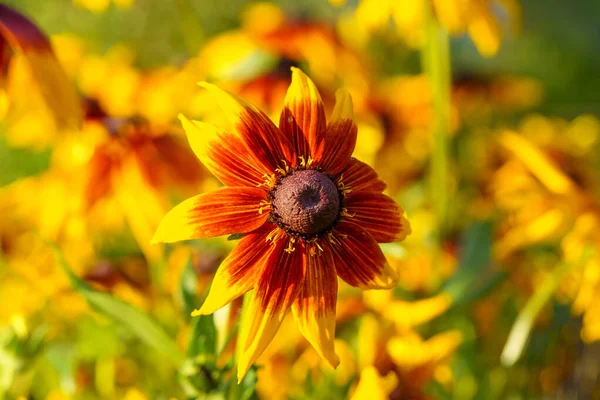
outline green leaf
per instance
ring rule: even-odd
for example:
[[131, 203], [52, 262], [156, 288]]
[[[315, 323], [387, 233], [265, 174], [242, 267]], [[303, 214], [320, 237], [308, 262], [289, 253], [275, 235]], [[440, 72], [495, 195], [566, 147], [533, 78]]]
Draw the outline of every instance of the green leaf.
[[[195, 317], [191, 319], [191, 334], [188, 346], [187, 353], [188, 357], [195, 357], [202, 354], [208, 354], [215, 355], [217, 334], [213, 315]], [[183, 303], [183, 307], [185, 314], [188, 318], [199, 302], [196, 296], [197, 282], [197, 276], [194, 270], [191, 256], [181, 274], [179, 285], [179, 294]]]
[[155, 321], [138, 309], [108, 293], [101, 292], [92, 288], [84, 281], [75, 275], [69, 267], [61, 251], [54, 244], [48, 244], [54, 251], [57, 261], [69, 278], [74, 289], [78, 291], [87, 301], [91, 307], [118, 323], [130, 329], [139, 339], [152, 348], [161, 353], [178, 369], [183, 362], [184, 357], [175, 343]]
[[198, 301], [196, 296], [197, 284], [197, 276], [194, 270], [192, 259], [190, 256], [183, 270], [179, 281], [178, 294], [182, 304], [183, 312], [188, 320], [192, 311], [197, 307]]
[[255, 366], [248, 371], [239, 385], [241, 390], [239, 391], [241, 400], [249, 400], [255, 398], [256, 385], [257, 381], [257, 371]]
[[492, 225], [490, 221], [474, 223], [464, 235], [462, 241], [462, 245], [463, 253], [457, 273], [445, 284], [443, 290], [451, 295], [454, 300], [454, 304], [460, 304], [478, 297], [473, 294], [486, 292], [485, 288], [493, 287], [493, 283], [498, 277], [496, 272], [487, 268], [491, 263], [492, 235]]
[[216, 354], [216, 347], [217, 331], [214, 322], [213, 315], [202, 315], [204, 316], [194, 317], [192, 321], [190, 342], [189, 340], [187, 353], [189, 357], [194, 357], [203, 354], [210, 354], [212, 355]]
[[243, 237], [243, 233], [235, 233], [237, 234], [233, 234], [229, 235], [227, 239], [228, 241], [239, 240]]

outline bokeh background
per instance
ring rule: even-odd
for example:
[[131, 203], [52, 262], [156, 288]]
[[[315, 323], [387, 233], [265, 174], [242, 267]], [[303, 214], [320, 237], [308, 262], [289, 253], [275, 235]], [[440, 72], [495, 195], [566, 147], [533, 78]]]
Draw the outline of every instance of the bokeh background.
[[[600, 399], [600, 216], [600, 119], [600, 3], [594, 0], [463, 0], [250, 2], [239, 0], [13, 0], [1, 2], [25, 16], [48, 35], [57, 63], [21, 32], [22, 42], [0, 16], [0, 214], [0, 399], [168, 399], [172, 398], [263, 399]], [[355, 156], [373, 165], [388, 185], [388, 191], [406, 210], [413, 232], [405, 242], [381, 246], [401, 279], [395, 290], [363, 292], [341, 285], [338, 301], [336, 346], [342, 365], [331, 371], [288, 320], [240, 386], [235, 384], [232, 363], [240, 301], [209, 317], [190, 318], [190, 312], [201, 304], [218, 264], [235, 244], [235, 237], [197, 241], [162, 247], [148, 244], [159, 220], [171, 207], [187, 197], [219, 186], [191, 153], [176, 115], [218, 123], [224, 118], [196, 82], [207, 79], [251, 100], [276, 121], [291, 77], [290, 66], [300, 66], [316, 83], [330, 113], [336, 88], [346, 87], [353, 97], [359, 137]]]

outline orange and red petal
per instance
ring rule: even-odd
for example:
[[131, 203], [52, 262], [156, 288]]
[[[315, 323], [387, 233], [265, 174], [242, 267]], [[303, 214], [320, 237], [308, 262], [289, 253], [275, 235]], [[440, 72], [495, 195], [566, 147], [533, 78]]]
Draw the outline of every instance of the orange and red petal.
[[253, 288], [261, 275], [266, 262], [277, 248], [271, 241], [267, 241], [268, 231], [247, 233], [240, 241], [221, 264], [214, 277], [207, 297], [199, 310], [193, 311], [192, 316], [211, 314]]
[[[309, 158], [318, 159], [323, 152], [326, 127], [326, 120], [323, 102], [315, 85], [310, 78], [297, 68], [292, 68], [292, 81], [285, 98], [284, 105], [280, 118], [279, 128], [294, 146], [298, 157], [303, 157], [307, 162]], [[293, 160], [292, 166], [296, 166], [297, 160]]]
[[385, 194], [375, 192], [353, 191], [346, 196], [345, 205], [351, 217], [350, 221], [359, 225], [369, 233], [377, 242], [382, 243], [398, 241], [404, 240], [411, 231], [409, 222], [404, 216], [404, 211], [395, 201]]
[[238, 380], [241, 381], [252, 363], [259, 357], [275, 335], [286, 313], [296, 299], [299, 292], [303, 285], [305, 273], [303, 262], [303, 253], [297, 250], [292, 252], [285, 251], [288, 244], [286, 240], [280, 239], [273, 246], [275, 247], [271, 253], [265, 260], [264, 268], [253, 293], [251, 300], [248, 305], [249, 309], [245, 310], [239, 337], [239, 342], [240, 357], [238, 361]]
[[355, 158], [352, 158], [345, 168], [338, 177], [343, 183], [345, 187], [349, 187], [353, 192], [360, 191], [366, 191], [381, 192], [386, 189], [386, 184], [378, 175], [374, 169], [367, 164]]
[[220, 107], [224, 112], [238, 134], [240, 138], [247, 148], [263, 166], [263, 168], [272, 172], [297, 158], [292, 144], [288, 139], [263, 112], [253, 105], [222, 89], [212, 84], [201, 81], [200, 85], [210, 91]]
[[204, 238], [236, 233], [244, 233], [254, 231], [263, 225], [269, 216], [269, 212], [261, 212], [261, 201], [266, 200], [266, 193], [263, 189], [243, 187], [227, 187], [195, 196], [184, 201], [172, 209], [162, 220], [153, 238], [151, 243], [170, 243], [178, 241]]
[[55, 56], [49, 41], [45, 34], [32, 22], [26, 17], [4, 5], [0, 5], [0, 51], [6, 42], [13, 50], [22, 52], [31, 70], [33, 77], [38, 85], [41, 94], [52, 113], [58, 127], [62, 129], [76, 129], [80, 126], [83, 115], [80, 99], [73, 84], [69, 79]]
[[331, 252], [323, 252], [312, 255], [309, 251], [304, 253], [304, 263], [306, 270], [304, 283], [297, 298], [292, 307], [293, 314], [300, 330], [322, 358], [326, 359], [333, 368], [337, 367], [340, 361], [335, 351], [334, 346], [336, 319], [337, 276]]
[[394, 270], [388, 264], [385, 257], [376, 241], [367, 231], [356, 224], [346, 221], [341, 221], [334, 230], [335, 240], [325, 242], [326, 246], [325, 251], [331, 251], [333, 256], [336, 271], [339, 277], [352, 286], [362, 289], [389, 289], [396, 285], [398, 277]]
[[23, 15], [12, 9], [4, 5], [0, 5], [0, 33], [2, 37], [9, 41], [12, 47], [19, 47], [24, 51], [31, 50], [52, 52], [50, 43], [45, 34], [41, 32], [39, 28]]
[[180, 114], [180, 119], [189, 141], [191, 148], [199, 159], [211, 173], [227, 186], [248, 186], [255, 187], [264, 182], [266, 173], [271, 175], [273, 171], [268, 169], [247, 149], [239, 135], [227, 132], [213, 125], [188, 119]]
[[336, 104], [333, 111], [332, 116], [326, 128], [324, 148], [322, 154], [317, 154], [314, 158], [316, 165], [320, 166], [325, 172], [332, 175], [336, 175], [345, 169], [350, 160], [356, 144], [357, 136], [357, 127], [354, 121], [351, 98], [348, 92], [344, 90], [339, 90], [336, 94]]

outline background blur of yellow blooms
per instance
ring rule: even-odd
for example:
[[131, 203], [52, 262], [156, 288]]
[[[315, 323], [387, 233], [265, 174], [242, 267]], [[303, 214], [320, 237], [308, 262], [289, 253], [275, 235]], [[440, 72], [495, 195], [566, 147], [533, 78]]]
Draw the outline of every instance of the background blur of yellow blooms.
[[[413, 399], [600, 399], [600, 65], [599, 4], [594, 0], [346, 0], [275, 1], [215, 0], [6, 0], [2, 3], [21, 13], [41, 30], [14, 22], [14, 15], [0, 8], [0, 399]], [[393, 290], [363, 292], [339, 282], [335, 347], [342, 363], [333, 371], [288, 319], [238, 387], [233, 359], [241, 298], [210, 316], [190, 317], [191, 311], [201, 305], [218, 265], [236, 243], [235, 238], [206, 239], [165, 246], [149, 245], [160, 219], [180, 200], [221, 186], [193, 155], [177, 118], [178, 114], [219, 125], [224, 117], [197, 81], [210, 81], [251, 101], [277, 122], [294, 65], [313, 79], [330, 114], [338, 87], [346, 88], [352, 96], [359, 135], [354, 156], [372, 165], [388, 185], [386, 193], [405, 207], [413, 232], [404, 242], [380, 245], [400, 279]]]

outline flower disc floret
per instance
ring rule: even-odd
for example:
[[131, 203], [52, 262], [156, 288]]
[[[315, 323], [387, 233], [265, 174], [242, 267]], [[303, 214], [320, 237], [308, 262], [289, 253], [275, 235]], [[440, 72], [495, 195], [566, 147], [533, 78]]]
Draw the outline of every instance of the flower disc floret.
[[282, 178], [273, 189], [270, 194], [272, 198], [271, 219], [281, 228], [285, 230], [288, 234], [308, 239], [327, 232], [331, 229], [339, 218], [342, 202], [342, 198], [336, 185], [331, 178], [327, 175], [315, 170], [298, 170]]

